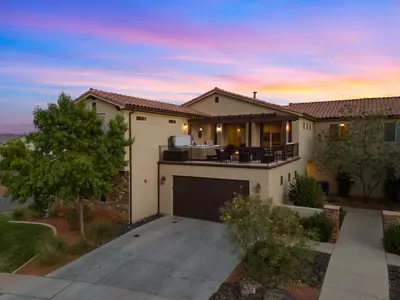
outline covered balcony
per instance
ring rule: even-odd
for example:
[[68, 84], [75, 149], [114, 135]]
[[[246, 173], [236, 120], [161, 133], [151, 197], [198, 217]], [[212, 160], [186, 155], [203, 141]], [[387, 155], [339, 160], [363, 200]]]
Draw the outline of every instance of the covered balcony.
[[277, 164], [297, 158], [299, 153], [298, 134], [294, 134], [294, 127], [298, 128], [297, 123], [298, 117], [293, 115], [279, 115], [275, 113], [269, 114], [256, 114], [242, 115], [201, 117], [192, 119], [189, 122], [188, 134], [192, 136], [192, 144], [178, 147], [164, 146], [160, 146], [160, 162], [174, 161], [213, 164], [251, 164], [264, 166]]

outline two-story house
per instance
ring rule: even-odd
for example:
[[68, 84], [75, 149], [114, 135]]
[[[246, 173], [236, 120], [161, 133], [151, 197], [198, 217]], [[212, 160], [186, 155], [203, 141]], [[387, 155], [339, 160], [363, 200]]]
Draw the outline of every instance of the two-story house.
[[[212, 220], [217, 220], [221, 204], [232, 198], [233, 192], [248, 195], [257, 194], [264, 198], [272, 197], [275, 203], [284, 203], [289, 184], [296, 174], [307, 174], [332, 183], [331, 191], [335, 190], [334, 178], [317, 173], [313, 160], [313, 150], [317, 132], [332, 125], [341, 125], [339, 110], [349, 101], [361, 108], [374, 108], [379, 105], [392, 108], [400, 116], [399, 97], [291, 104], [283, 106], [259, 100], [254, 93], [252, 98], [215, 88], [181, 105], [177, 105], [91, 89], [79, 97], [76, 101], [85, 101], [89, 107], [97, 111], [99, 118], [103, 119], [105, 131], [109, 119], [118, 114], [123, 115], [129, 128], [127, 134], [136, 142], [126, 151], [126, 158], [129, 164], [120, 174], [116, 187], [107, 200], [116, 203], [117, 208], [124, 211], [125, 220], [131, 222], [156, 213], [170, 214]], [[358, 193], [357, 186], [353, 192]]]

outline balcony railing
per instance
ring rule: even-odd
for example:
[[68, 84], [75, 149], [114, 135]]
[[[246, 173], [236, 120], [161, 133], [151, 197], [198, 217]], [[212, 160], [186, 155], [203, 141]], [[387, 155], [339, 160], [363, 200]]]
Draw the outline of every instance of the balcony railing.
[[228, 146], [224, 147], [214, 146], [189, 146], [181, 147], [159, 146], [159, 160], [165, 162], [169, 161], [190, 162], [204, 162], [227, 163], [250, 163], [273, 164], [298, 157], [298, 143], [292, 143], [287, 145], [275, 146], [270, 148], [258, 147], [240, 147]]

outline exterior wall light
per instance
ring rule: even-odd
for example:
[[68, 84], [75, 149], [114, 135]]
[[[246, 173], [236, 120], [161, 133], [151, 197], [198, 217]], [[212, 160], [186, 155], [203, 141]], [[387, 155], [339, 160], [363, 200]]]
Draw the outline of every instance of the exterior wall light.
[[163, 185], [164, 184], [166, 180], [165, 176], [162, 176], [160, 179], [160, 184]]
[[200, 126], [199, 131], [202, 131], [204, 129], [201, 127]]
[[343, 127], [346, 125], [344, 124], [343, 123], [338, 126]]
[[255, 193], [259, 194], [258, 193], [260, 192], [261, 188], [261, 187], [260, 183], [257, 183], [254, 188]]
[[217, 125], [216, 131], [218, 132], [222, 132], [222, 128], [221, 125]]
[[188, 127], [187, 123], [184, 123], [183, 128], [186, 132], [188, 128]]
[[286, 132], [289, 132], [290, 130], [290, 126], [289, 122], [286, 122]]

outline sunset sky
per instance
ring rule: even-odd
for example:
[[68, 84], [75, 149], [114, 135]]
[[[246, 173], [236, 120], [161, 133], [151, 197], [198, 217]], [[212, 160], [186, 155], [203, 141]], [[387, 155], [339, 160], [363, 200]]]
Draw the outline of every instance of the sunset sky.
[[153, 1], [149, 0], [84, 1], [0, 0], [0, 132], [26, 132], [31, 129], [32, 111], [35, 105], [45, 106], [47, 102], [55, 101], [62, 90], [75, 98], [90, 88], [94, 88], [180, 104], [215, 87], [250, 96], [256, 90], [260, 99], [280, 104], [295, 102], [400, 95], [400, 1], [369, 0], [242, 0]]

